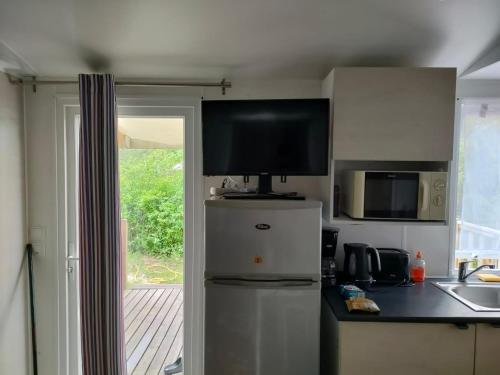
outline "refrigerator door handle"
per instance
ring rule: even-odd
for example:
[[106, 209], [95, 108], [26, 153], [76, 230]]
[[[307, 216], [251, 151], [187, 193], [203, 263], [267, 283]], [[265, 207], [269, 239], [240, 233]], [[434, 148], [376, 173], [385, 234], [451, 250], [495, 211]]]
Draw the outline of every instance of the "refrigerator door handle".
[[210, 280], [207, 280], [207, 283], [218, 285], [234, 286], [249, 287], [267, 287], [271, 288], [292, 287], [309, 287], [318, 284], [317, 282], [310, 280], [278, 280], [274, 281], [264, 280], [255, 280], [233, 279], [214, 279]]

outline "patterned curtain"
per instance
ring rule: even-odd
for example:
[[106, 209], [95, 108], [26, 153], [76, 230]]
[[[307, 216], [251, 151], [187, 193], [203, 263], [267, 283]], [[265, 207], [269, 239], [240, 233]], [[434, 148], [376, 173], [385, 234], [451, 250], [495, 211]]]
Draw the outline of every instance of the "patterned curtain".
[[80, 278], [81, 288], [80, 306], [81, 312], [82, 362], [84, 375], [126, 375], [124, 346], [122, 264], [120, 246], [120, 222], [116, 106], [114, 80], [112, 75], [82, 74], [79, 78], [81, 117], [79, 175], [80, 179], [79, 194]]

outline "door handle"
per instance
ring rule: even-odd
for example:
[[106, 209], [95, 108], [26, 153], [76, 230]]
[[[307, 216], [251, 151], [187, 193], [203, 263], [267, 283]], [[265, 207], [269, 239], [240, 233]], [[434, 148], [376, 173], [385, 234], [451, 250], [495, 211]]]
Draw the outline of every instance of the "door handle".
[[75, 277], [74, 274], [74, 262], [78, 262], [80, 260], [79, 257], [73, 256], [68, 256], [66, 257], [67, 265], [66, 269], [68, 274], [71, 274], [72, 281]]
[[469, 329], [469, 325], [466, 323], [455, 323], [455, 325], [458, 329], [462, 330], [466, 330]]
[[67, 256], [66, 259], [68, 266], [67, 264], [67, 269], [68, 273], [72, 273], [73, 271], [73, 266], [72, 262], [76, 262], [80, 260], [80, 258], [76, 256]]
[[258, 287], [271, 288], [294, 287], [306, 287], [315, 285], [316, 283], [312, 281], [304, 280], [280, 280], [272, 281], [250, 280], [226, 279], [214, 279], [209, 281], [211, 283], [217, 285], [233, 286], [248, 287]]
[[[71, 278], [74, 282], [75, 278], [74, 267], [74, 262], [77, 262], [81, 259], [77, 256], [71, 255], [67, 255], [66, 258], [66, 269], [68, 274], [71, 275]], [[73, 242], [69, 242], [68, 245], [68, 254], [75, 254], [75, 245]]]

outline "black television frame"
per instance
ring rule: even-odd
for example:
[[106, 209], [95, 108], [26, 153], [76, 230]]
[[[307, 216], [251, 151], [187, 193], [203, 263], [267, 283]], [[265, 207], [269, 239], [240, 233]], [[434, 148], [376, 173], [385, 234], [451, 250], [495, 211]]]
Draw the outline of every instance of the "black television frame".
[[203, 113], [203, 103], [210, 102], [225, 102], [229, 103], [233, 102], [279, 102], [277, 101], [286, 102], [322, 101], [326, 103], [325, 105], [327, 110], [325, 128], [325, 133], [322, 139], [323, 143], [323, 147], [326, 151], [324, 157], [324, 169], [319, 173], [299, 173], [295, 172], [289, 173], [283, 173], [263, 172], [257, 173], [251, 172], [249, 173], [237, 171], [229, 171], [210, 173], [211, 174], [205, 173], [205, 125], [203, 122], [203, 114], [202, 117], [202, 130], [203, 172], [203, 176], [228, 176], [226, 175], [244, 176], [246, 180], [250, 176], [259, 176], [257, 190], [259, 194], [265, 194], [272, 193], [272, 176], [282, 176], [282, 180], [286, 181], [286, 176], [325, 176], [329, 175], [330, 161], [330, 106], [329, 99], [325, 98], [309, 98], [305, 99], [254, 99], [244, 100], [240, 99], [232, 100], [202, 100], [202, 115]]

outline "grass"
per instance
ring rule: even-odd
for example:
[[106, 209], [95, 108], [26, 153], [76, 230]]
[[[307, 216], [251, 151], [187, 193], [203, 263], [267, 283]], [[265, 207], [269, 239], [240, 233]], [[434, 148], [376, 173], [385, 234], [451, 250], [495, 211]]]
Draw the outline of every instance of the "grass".
[[161, 257], [157, 257], [135, 252], [136, 253], [129, 252], [127, 255], [127, 289], [138, 285], [157, 284], [183, 284], [183, 256]]

